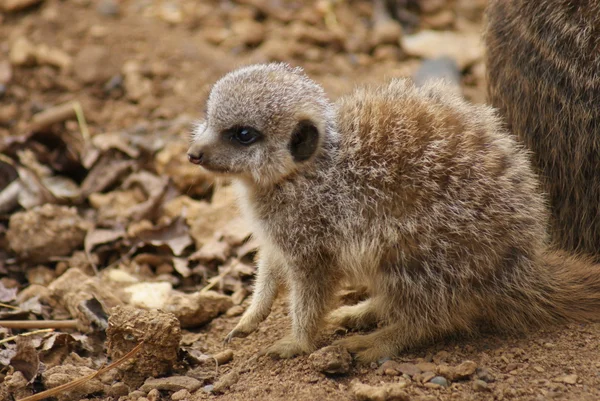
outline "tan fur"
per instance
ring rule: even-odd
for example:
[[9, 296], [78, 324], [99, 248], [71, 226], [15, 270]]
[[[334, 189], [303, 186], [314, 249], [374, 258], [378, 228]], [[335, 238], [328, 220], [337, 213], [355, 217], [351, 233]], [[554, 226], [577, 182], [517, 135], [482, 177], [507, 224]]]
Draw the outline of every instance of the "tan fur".
[[497, 107], [509, 123], [509, 127], [533, 152], [533, 163], [541, 175], [545, 189], [548, 193], [553, 216], [551, 232], [559, 245], [566, 249], [592, 254], [600, 262], [600, 58], [598, 54], [600, 47], [600, 2], [593, 0], [572, 1], [568, 0], [490, 0], [487, 12], [488, 22], [485, 35], [487, 49], [488, 91], [491, 104]]
[[[371, 334], [345, 338], [339, 342], [368, 362], [453, 332], [472, 332], [482, 323], [503, 330], [517, 330], [569, 320], [587, 321], [597, 318], [600, 307], [600, 267], [585, 260], [552, 252], [546, 242], [546, 208], [526, 153], [502, 127], [492, 108], [472, 105], [440, 83], [417, 88], [406, 80], [393, 80], [386, 86], [362, 88], [332, 104], [301, 71], [279, 64], [246, 67], [222, 78], [212, 90], [204, 127], [196, 133], [189, 154], [205, 154], [205, 168], [237, 177], [242, 208], [261, 244], [256, 287], [253, 302], [227, 340], [253, 332], [269, 312], [280, 282], [289, 287], [292, 333], [266, 351], [273, 356], [288, 357], [315, 349], [319, 330], [340, 282], [346, 279], [369, 286], [369, 299], [360, 304], [335, 310], [330, 317], [336, 323], [361, 328], [380, 322], [383, 326]], [[299, 118], [311, 118], [319, 128], [319, 146], [313, 157], [300, 163], [290, 163], [289, 142]], [[219, 131], [251, 124], [259, 127], [265, 137], [246, 148], [223, 140]], [[268, 177], [260, 177], [260, 170], [270, 171]], [[305, 86], [311, 96], [297, 90]]]

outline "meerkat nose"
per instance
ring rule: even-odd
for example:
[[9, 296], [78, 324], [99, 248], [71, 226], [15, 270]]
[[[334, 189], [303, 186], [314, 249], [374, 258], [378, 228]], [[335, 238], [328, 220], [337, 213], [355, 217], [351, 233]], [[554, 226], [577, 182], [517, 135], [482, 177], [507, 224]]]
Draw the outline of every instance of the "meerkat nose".
[[201, 165], [203, 163], [204, 159], [204, 154], [203, 152], [199, 152], [195, 153], [190, 152], [189, 154], [188, 152], [188, 160], [192, 163], [197, 165]]

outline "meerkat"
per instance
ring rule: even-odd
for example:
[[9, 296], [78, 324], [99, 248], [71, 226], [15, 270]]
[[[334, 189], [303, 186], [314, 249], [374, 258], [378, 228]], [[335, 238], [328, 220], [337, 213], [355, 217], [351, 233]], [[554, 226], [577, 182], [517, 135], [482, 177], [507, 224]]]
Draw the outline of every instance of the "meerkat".
[[[256, 284], [251, 304], [226, 340], [251, 334], [268, 315], [281, 284], [289, 289], [292, 332], [265, 350], [272, 357], [287, 358], [315, 350], [320, 327], [327, 321], [355, 329], [378, 323], [379, 328], [370, 334], [349, 336], [337, 341], [364, 362], [373, 361], [454, 332], [474, 332], [481, 323], [509, 331], [570, 320], [591, 321], [600, 316], [600, 265], [549, 249], [546, 240], [547, 210], [526, 152], [505, 130], [492, 108], [467, 104], [454, 89], [435, 82], [418, 88], [408, 81], [397, 79], [384, 86], [359, 88], [332, 104], [321, 87], [296, 68], [281, 63], [243, 67], [224, 76], [212, 88], [207, 102], [206, 119], [196, 127], [188, 155], [190, 161], [215, 174], [232, 177], [239, 192], [241, 208], [260, 244]], [[337, 287], [344, 279], [368, 285], [368, 298], [361, 303], [331, 311]]]
[[485, 32], [488, 96], [491, 104], [499, 109], [512, 131], [533, 153], [532, 161], [548, 194], [552, 213], [551, 233], [557, 243], [566, 250], [590, 254], [600, 263], [600, 58], [597, 53], [600, 46], [600, 2], [589, 0], [580, 1], [550, 0], [513, 0], [509, 1], [491, 0], [487, 10], [487, 25]]

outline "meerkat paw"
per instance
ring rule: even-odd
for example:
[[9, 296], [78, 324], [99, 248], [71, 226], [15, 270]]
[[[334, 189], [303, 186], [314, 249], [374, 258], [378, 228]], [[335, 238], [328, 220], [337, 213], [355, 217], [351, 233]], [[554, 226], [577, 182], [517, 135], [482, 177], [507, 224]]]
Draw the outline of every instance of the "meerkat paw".
[[366, 301], [355, 305], [347, 306], [343, 306], [330, 313], [327, 320], [335, 327], [341, 327], [354, 330], [364, 330], [373, 327], [377, 322], [377, 317], [370, 308], [368, 301]]
[[384, 358], [393, 356], [388, 345], [385, 341], [381, 343], [377, 342], [377, 337], [372, 334], [366, 335], [358, 335], [352, 336], [335, 341], [332, 345], [338, 345], [343, 347], [351, 353], [355, 355], [355, 359], [362, 363], [367, 364], [371, 362], [375, 362]]
[[237, 324], [235, 328], [228, 333], [224, 340], [225, 344], [231, 342], [234, 337], [242, 338], [246, 337], [253, 332], [258, 328], [258, 323], [250, 322], [246, 322], [243, 320]]
[[309, 353], [312, 351], [311, 347], [304, 346], [298, 342], [290, 336], [288, 336], [278, 341], [271, 346], [265, 350], [261, 351], [260, 355], [267, 355], [275, 359], [287, 359], [292, 358], [296, 356]]

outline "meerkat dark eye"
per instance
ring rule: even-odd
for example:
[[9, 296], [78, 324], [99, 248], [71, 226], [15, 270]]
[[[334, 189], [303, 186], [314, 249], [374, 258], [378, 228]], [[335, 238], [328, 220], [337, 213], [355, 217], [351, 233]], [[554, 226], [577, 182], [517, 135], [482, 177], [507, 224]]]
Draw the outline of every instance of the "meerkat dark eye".
[[317, 148], [319, 138], [319, 134], [318, 130], [312, 122], [305, 120], [298, 123], [292, 134], [292, 137], [289, 146], [290, 151], [293, 157], [294, 161], [299, 162], [308, 160], [313, 155]]
[[261, 138], [261, 133], [257, 130], [251, 127], [236, 127], [228, 131], [228, 136], [230, 140], [233, 140], [241, 144], [246, 146], [251, 144], [255, 142]]

